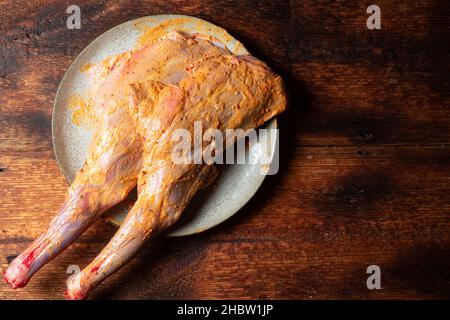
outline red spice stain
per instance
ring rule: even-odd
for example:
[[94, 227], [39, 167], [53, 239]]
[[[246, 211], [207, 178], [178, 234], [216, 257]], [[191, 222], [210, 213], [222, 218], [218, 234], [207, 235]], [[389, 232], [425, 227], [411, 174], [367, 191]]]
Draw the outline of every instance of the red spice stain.
[[91, 269], [91, 273], [96, 273], [99, 269], [100, 268], [104, 261], [102, 261], [99, 263]]
[[96, 266], [91, 269], [91, 273], [93, 273], [97, 272], [101, 265], [102, 264], [100, 264]]
[[35, 256], [35, 252], [37, 248], [35, 248], [28, 254], [22, 262], [22, 264], [29, 268], [34, 260]]
[[34, 261], [37, 256], [42, 252], [43, 248], [47, 245], [48, 241], [47, 239], [42, 239], [44, 240], [39, 239], [37, 242], [37, 244], [34, 249], [32, 249], [30, 253], [23, 259], [22, 263], [25, 267], [29, 268]]

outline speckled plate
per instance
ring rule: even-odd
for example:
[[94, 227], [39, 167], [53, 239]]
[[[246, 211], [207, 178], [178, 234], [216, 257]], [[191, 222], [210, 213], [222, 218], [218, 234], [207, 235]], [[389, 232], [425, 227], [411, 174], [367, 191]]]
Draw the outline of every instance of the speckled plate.
[[[82, 71], [84, 65], [98, 63], [108, 57], [133, 49], [144, 30], [164, 23], [167, 31], [176, 30], [191, 33], [200, 33], [212, 35], [216, 38], [235, 54], [244, 54], [249, 53], [242, 44], [228, 34], [225, 30], [206, 21], [193, 17], [178, 15], [155, 15], [141, 18], [123, 23], [102, 34], [89, 44], [76, 58], [66, 72], [59, 86], [54, 103], [52, 121], [52, 131], [53, 145], [57, 161], [66, 180], [71, 183], [86, 158], [88, 147], [93, 135], [93, 129], [85, 126], [78, 126], [73, 123], [72, 118], [73, 111], [69, 106], [69, 99], [73, 94], [86, 95], [90, 86], [90, 80], [86, 73]], [[201, 232], [219, 224], [235, 214], [255, 193], [265, 178], [258, 159], [267, 154], [273, 156], [278, 138], [275, 130], [268, 130], [265, 134], [270, 134], [267, 143], [256, 143], [249, 147], [247, 164], [227, 165], [213, 185], [204, 190], [199, 191], [183, 214], [182, 219], [170, 230], [166, 234], [170, 236], [181, 236]], [[131, 206], [121, 204], [107, 214], [107, 220], [119, 226]], [[276, 121], [272, 120], [266, 127], [271, 128], [276, 128]], [[262, 142], [266, 139], [257, 139]]]

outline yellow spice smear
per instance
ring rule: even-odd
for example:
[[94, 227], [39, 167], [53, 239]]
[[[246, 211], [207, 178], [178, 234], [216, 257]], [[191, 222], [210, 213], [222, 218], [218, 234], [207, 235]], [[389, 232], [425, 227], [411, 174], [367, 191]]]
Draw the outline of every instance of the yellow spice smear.
[[[135, 49], [138, 49], [150, 43], [152, 43], [166, 34], [171, 31], [183, 31], [191, 34], [196, 33], [204, 35], [212, 40], [216, 40], [220, 39], [220, 42], [225, 43], [233, 41], [233, 37], [227, 33], [224, 29], [205, 22], [201, 20], [196, 20], [186, 17], [182, 17], [178, 18], [174, 18], [163, 22], [155, 26], [148, 26], [141, 23], [156, 22], [159, 20], [150, 18], [142, 22], [137, 22], [134, 27], [142, 32], [141, 36], [138, 38]], [[239, 49], [237, 48], [228, 48], [236, 54]], [[214, 34], [214, 37], [205, 35]], [[242, 46], [239, 42], [236, 44]], [[191, 31], [195, 30], [195, 32]]]
[[85, 99], [79, 94], [73, 94], [69, 96], [68, 106], [69, 110], [73, 110], [72, 113], [72, 123], [77, 126], [81, 126], [89, 129], [94, 128], [95, 124], [93, 112], [93, 108], [91, 106], [91, 99]]
[[77, 126], [92, 129], [95, 127], [95, 113], [93, 107], [93, 97], [96, 90], [101, 83], [106, 80], [111, 71], [118, 65], [126, 61], [131, 56], [131, 52], [127, 52], [112, 56], [111, 56], [96, 64], [85, 64], [80, 71], [89, 73], [91, 81], [91, 87], [90, 91], [82, 95], [78, 93], [70, 94], [68, 101], [68, 107], [72, 112], [72, 123]]
[[[69, 97], [68, 106], [70, 110], [73, 110], [72, 117], [72, 123], [77, 126], [81, 126], [90, 129], [95, 128], [95, 115], [93, 108], [92, 98], [96, 90], [101, 83], [106, 80], [111, 71], [119, 65], [126, 62], [132, 53], [146, 45], [153, 43], [166, 34], [171, 31], [184, 31], [192, 34], [194, 29], [196, 34], [201, 34], [210, 40], [225, 43], [233, 42], [233, 38], [223, 29], [203, 21], [186, 17], [181, 17], [168, 20], [154, 26], [145, 25], [145, 23], [156, 23], [161, 20], [154, 18], [149, 18], [139, 22], [135, 23], [134, 27], [142, 33], [138, 38], [134, 49], [127, 52], [111, 56], [96, 64], [87, 64], [82, 67], [81, 71], [89, 74], [91, 81], [90, 91], [82, 95], [78, 93], [74, 93]], [[234, 48], [229, 48], [233, 53], [238, 54], [244, 49], [241, 43], [236, 41]], [[207, 35], [213, 33], [215, 37]]]

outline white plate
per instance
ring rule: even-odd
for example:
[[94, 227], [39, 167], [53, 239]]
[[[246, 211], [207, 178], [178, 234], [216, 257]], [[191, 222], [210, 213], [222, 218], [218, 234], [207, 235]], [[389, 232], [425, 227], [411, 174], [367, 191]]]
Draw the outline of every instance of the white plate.
[[[52, 130], [53, 146], [57, 161], [66, 180], [71, 183], [84, 162], [93, 131], [85, 126], [78, 126], [73, 123], [72, 118], [73, 111], [69, 107], [68, 99], [74, 94], [85, 95], [90, 85], [90, 80], [86, 73], [82, 71], [84, 65], [98, 63], [108, 57], [133, 49], [139, 37], [144, 31], [145, 26], [152, 27], [165, 23], [170, 20], [174, 22], [166, 29], [183, 31], [189, 33], [200, 33], [212, 35], [221, 41], [233, 54], [244, 54], [249, 53], [242, 44], [232, 37], [223, 29], [203, 20], [193, 17], [178, 15], [155, 15], [141, 18], [126, 22], [113, 28], [99, 36], [86, 47], [71, 64], [62, 79], [55, 98], [52, 119]], [[199, 191], [183, 214], [184, 218], [166, 234], [170, 236], [181, 236], [201, 232], [219, 224], [230, 217], [246, 204], [259, 188], [265, 177], [261, 172], [261, 165], [259, 159], [264, 153], [273, 156], [278, 138], [275, 130], [268, 130], [269, 138], [267, 143], [256, 143], [249, 148], [249, 164], [227, 165], [219, 177], [213, 185], [204, 190]], [[113, 223], [119, 225], [131, 206], [122, 204], [109, 211], [107, 219]], [[271, 128], [276, 128], [276, 121], [272, 120], [266, 127]]]

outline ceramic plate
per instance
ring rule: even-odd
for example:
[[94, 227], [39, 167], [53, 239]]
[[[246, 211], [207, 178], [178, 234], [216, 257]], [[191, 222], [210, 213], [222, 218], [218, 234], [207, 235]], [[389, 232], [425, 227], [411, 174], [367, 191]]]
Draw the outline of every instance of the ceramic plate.
[[[242, 44], [228, 34], [225, 30], [206, 21], [193, 17], [178, 15], [155, 15], [141, 18], [126, 22], [113, 28], [99, 36], [84, 49], [73, 62], [66, 72], [61, 82], [55, 97], [52, 120], [52, 135], [54, 149], [57, 161], [66, 180], [70, 183], [74, 180], [75, 174], [82, 166], [87, 154], [87, 149], [93, 134], [93, 127], [75, 125], [72, 117], [74, 112], [69, 106], [69, 100], [71, 96], [76, 95], [85, 96], [90, 86], [90, 80], [86, 73], [82, 71], [84, 66], [101, 62], [106, 58], [133, 49], [143, 32], [152, 32], [152, 28], [163, 25], [167, 31], [176, 30], [191, 33], [199, 33], [212, 35], [216, 38], [235, 54], [244, 54], [249, 53]], [[199, 191], [183, 214], [182, 219], [170, 230], [166, 234], [170, 236], [181, 236], [201, 232], [219, 224], [235, 214], [253, 196], [266, 176], [262, 172], [261, 163], [258, 159], [267, 154], [273, 156], [278, 138], [275, 130], [269, 130], [258, 135], [269, 134], [268, 139], [257, 139], [261, 142], [249, 145], [246, 164], [238, 164], [228, 165], [224, 167], [218, 179], [207, 189]], [[106, 219], [119, 226], [132, 204], [126, 202], [107, 212]], [[276, 128], [276, 121], [272, 120], [265, 127]], [[157, 27], [154, 32], [162, 32]]]

